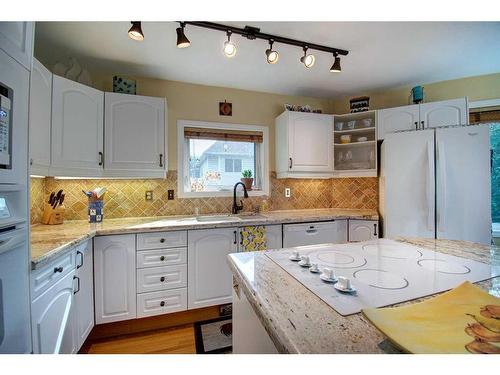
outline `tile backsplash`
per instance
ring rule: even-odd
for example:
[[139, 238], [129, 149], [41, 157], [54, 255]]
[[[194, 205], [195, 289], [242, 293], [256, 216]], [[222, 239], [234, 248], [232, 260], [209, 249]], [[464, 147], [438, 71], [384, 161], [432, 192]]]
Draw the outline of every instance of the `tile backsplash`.
[[[141, 217], [175, 215], [193, 215], [197, 209], [200, 214], [223, 213], [231, 212], [232, 197], [216, 198], [177, 198], [177, 171], [169, 171], [166, 179], [128, 180], [104, 179], [56, 179], [48, 177], [44, 179], [31, 178], [31, 223], [39, 223], [44, 203], [51, 191], [65, 190], [65, 220], [87, 219], [87, 199], [81, 190], [90, 190], [96, 187], [106, 187], [108, 191], [104, 200], [104, 218]], [[269, 197], [251, 197], [244, 201], [245, 211], [257, 211], [263, 200], [267, 198], [270, 210], [322, 208], [343, 208], [378, 209], [378, 178], [303, 179], [277, 179], [275, 173], [271, 173], [271, 191]], [[153, 191], [153, 200], [145, 201], [145, 193], [148, 189]], [[175, 190], [175, 200], [168, 200], [168, 190]], [[291, 198], [286, 198], [284, 194], [285, 187], [291, 188]]]

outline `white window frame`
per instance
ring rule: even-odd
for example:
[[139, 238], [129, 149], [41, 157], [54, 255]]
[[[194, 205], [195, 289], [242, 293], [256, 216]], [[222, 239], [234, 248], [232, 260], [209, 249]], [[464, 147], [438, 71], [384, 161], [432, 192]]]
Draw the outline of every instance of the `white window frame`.
[[261, 158], [262, 174], [262, 188], [259, 190], [248, 191], [249, 196], [268, 196], [270, 191], [269, 170], [269, 131], [268, 127], [256, 125], [222, 123], [205, 121], [179, 120], [177, 122], [177, 174], [178, 198], [185, 198], [223, 197], [233, 197], [233, 191], [194, 192], [190, 192], [184, 191], [185, 183], [185, 179], [190, 177], [186, 175], [189, 156], [187, 153], [186, 141], [184, 137], [184, 128], [189, 127], [238, 130], [247, 131], [258, 131], [263, 133], [263, 141], [260, 154], [255, 156]]

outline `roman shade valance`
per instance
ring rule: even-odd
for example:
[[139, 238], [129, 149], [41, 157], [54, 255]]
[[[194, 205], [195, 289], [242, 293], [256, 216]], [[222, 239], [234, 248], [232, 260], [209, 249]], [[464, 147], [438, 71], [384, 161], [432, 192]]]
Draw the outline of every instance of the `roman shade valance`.
[[223, 141], [247, 142], [256, 143], [263, 143], [263, 132], [225, 129], [204, 128], [192, 127], [184, 127], [184, 137], [190, 139], [203, 139]]

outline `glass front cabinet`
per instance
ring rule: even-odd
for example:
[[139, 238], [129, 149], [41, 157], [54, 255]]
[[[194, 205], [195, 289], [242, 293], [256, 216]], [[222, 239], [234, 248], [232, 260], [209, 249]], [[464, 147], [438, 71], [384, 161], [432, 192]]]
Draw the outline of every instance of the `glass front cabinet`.
[[377, 177], [377, 156], [376, 111], [368, 111], [334, 116], [334, 146], [334, 176], [339, 177]]

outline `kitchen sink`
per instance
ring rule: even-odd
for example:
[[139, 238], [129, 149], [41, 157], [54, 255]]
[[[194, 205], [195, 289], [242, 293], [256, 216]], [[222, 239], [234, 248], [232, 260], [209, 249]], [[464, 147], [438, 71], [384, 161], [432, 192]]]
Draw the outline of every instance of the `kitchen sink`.
[[201, 222], [216, 222], [233, 221], [237, 221], [241, 220], [241, 218], [237, 216], [233, 215], [206, 215], [202, 216], [198, 216], [196, 217], [196, 221]]

